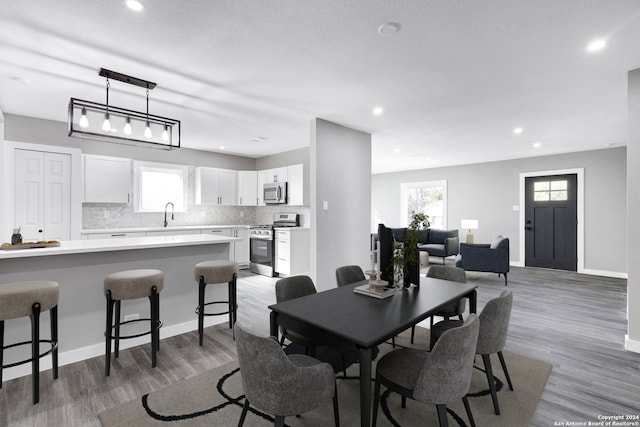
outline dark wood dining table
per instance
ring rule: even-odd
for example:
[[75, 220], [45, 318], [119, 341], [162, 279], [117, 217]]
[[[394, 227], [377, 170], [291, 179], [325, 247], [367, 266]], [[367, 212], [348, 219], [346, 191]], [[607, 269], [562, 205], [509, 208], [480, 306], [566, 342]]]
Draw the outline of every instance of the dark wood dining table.
[[[270, 319], [270, 334], [277, 337], [279, 326], [301, 333], [320, 345], [327, 345], [342, 350], [353, 349], [358, 353], [360, 380], [360, 402], [361, 426], [370, 426], [371, 414], [371, 371], [374, 348], [421, 321], [426, 319], [447, 305], [462, 298], [469, 298], [470, 312], [475, 313], [477, 302], [476, 285], [422, 277], [419, 286], [396, 292], [392, 297], [380, 299], [354, 293], [353, 288], [368, 283], [365, 281], [313, 294], [269, 306], [271, 310]], [[430, 344], [424, 343], [426, 349]]]

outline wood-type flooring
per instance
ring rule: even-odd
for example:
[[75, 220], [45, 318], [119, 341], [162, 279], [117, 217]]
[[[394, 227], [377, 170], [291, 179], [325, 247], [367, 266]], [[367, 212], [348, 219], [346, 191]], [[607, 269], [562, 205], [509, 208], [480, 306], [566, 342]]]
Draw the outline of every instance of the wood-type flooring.
[[[551, 363], [553, 369], [532, 422], [532, 426], [555, 426], [578, 422], [597, 422], [600, 416], [640, 416], [640, 354], [625, 351], [624, 342], [626, 331], [626, 280], [585, 275], [562, 271], [526, 268], [512, 268], [508, 286], [494, 274], [468, 273], [468, 279], [478, 284], [478, 311], [489, 300], [507, 289], [514, 293], [514, 302], [506, 349]], [[52, 381], [50, 371], [41, 373], [41, 396], [39, 405], [31, 405], [31, 376], [6, 381], [0, 390], [0, 426], [99, 426], [98, 412], [233, 360], [236, 356], [235, 344], [226, 323], [206, 329], [205, 346], [198, 347], [197, 333], [192, 332], [162, 340], [156, 369], [151, 368], [149, 346], [145, 345], [122, 351], [119, 359], [113, 359], [110, 378], [105, 378], [103, 356], [61, 367], [58, 380]], [[274, 279], [242, 272], [238, 285], [239, 319], [253, 331], [267, 336], [269, 328], [268, 305], [275, 302]], [[525, 383], [513, 387], [527, 387]]]

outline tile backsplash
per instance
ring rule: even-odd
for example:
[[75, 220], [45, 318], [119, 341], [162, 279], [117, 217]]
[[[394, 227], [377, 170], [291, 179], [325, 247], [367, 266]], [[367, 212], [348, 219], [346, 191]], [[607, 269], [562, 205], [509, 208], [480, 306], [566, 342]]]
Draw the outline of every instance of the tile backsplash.
[[[308, 206], [259, 206], [255, 207], [247, 206], [224, 206], [196, 205], [189, 207], [187, 212], [176, 212], [169, 226], [212, 225], [244, 225], [269, 224], [273, 222], [273, 214], [283, 212], [299, 213], [301, 226], [310, 226], [310, 211]], [[82, 229], [105, 229], [151, 227], [163, 227], [164, 213], [140, 213], [134, 212], [132, 204], [83, 203], [82, 212]]]

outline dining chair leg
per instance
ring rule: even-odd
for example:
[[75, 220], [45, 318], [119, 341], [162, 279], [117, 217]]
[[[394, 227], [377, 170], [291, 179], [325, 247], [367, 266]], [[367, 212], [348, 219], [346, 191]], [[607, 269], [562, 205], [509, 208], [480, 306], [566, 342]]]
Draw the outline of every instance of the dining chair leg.
[[412, 326], [411, 331], [411, 341], [410, 339], [411, 344], [414, 344], [415, 328], [415, 326], [416, 325]]
[[275, 416], [275, 421], [274, 425], [277, 427], [284, 427], [284, 416]]
[[348, 377], [347, 376], [346, 370], [347, 368], [346, 359], [344, 353], [341, 354], [341, 355], [343, 371], [344, 378]]
[[336, 382], [334, 388], [335, 388], [333, 401], [334, 417], [335, 426], [338, 427], [340, 426], [339, 417], [338, 395], [337, 387], [337, 383]]
[[401, 396], [401, 406], [403, 409], [406, 408], [406, 396], [402, 395], [404, 396]]
[[471, 410], [468, 400], [467, 395], [463, 396], [463, 401], [466, 413], [470, 422], [471, 427], [476, 427], [474, 419]]
[[242, 427], [244, 423], [246, 416], [248, 410], [250, 405], [249, 401], [245, 397], [245, 401], [243, 406], [241, 416], [238, 425], [238, 427]]
[[482, 358], [483, 360], [487, 378], [491, 393], [494, 409], [495, 415], [500, 415], [500, 413], [497, 396], [495, 381], [492, 370], [491, 362], [489, 354], [482, 354]]
[[510, 390], [512, 391], [514, 390], [512, 384], [508, 371], [504, 358], [502, 351], [499, 351], [498, 354], [499, 359], [504, 373], [508, 383]]
[[380, 396], [380, 383], [377, 378], [375, 382], [374, 393], [374, 401], [372, 419], [372, 427], [376, 427], [377, 419], [378, 407]]
[[446, 405], [442, 404], [437, 404], [439, 405], [436, 405], [440, 427], [448, 427], [448, 422]]

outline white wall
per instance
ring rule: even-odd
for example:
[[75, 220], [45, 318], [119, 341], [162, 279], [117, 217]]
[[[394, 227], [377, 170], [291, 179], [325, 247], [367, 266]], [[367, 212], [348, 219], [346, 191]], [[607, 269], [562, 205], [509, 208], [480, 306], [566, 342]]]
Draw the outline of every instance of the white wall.
[[[400, 183], [433, 180], [446, 180], [448, 184], [448, 229], [459, 229], [461, 218], [479, 219], [479, 229], [474, 231], [474, 239], [477, 243], [490, 242], [499, 234], [510, 237], [510, 256], [512, 263], [523, 262], [519, 257], [520, 233], [519, 211], [513, 211], [513, 206], [519, 206], [519, 177], [521, 173], [579, 168], [584, 168], [584, 196], [585, 215], [584, 258], [585, 272], [623, 277], [627, 270], [626, 253], [627, 237], [626, 198], [627, 182], [626, 147], [614, 148], [567, 154], [494, 162], [373, 175], [372, 180], [372, 209], [387, 226], [396, 227], [400, 225]], [[467, 230], [460, 230], [460, 235], [463, 239]], [[372, 229], [377, 229], [377, 224], [371, 224]]]
[[[335, 269], [341, 265], [356, 264], [367, 270], [370, 264], [369, 254], [371, 199], [371, 135], [320, 119], [314, 119], [311, 123], [310, 182], [311, 199], [310, 206], [312, 227], [311, 232], [311, 274], [319, 291], [336, 287]], [[328, 202], [328, 210], [323, 210], [323, 201]]]
[[626, 344], [627, 349], [640, 353], [640, 190], [639, 186], [640, 180], [640, 128], [640, 68], [629, 72], [628, 76], [629, 130], [627, 152], [628, 208], [627, 212], [629, 241], [627, 254], [628, 270], [628, 334]]

